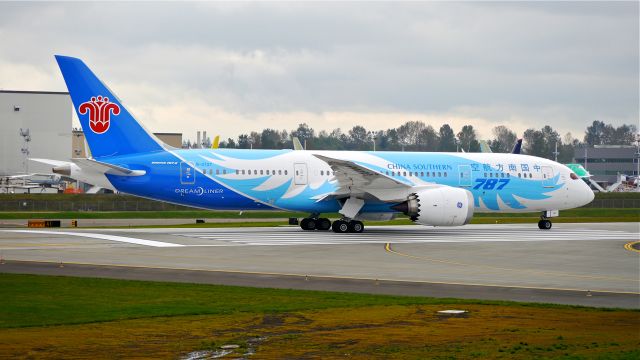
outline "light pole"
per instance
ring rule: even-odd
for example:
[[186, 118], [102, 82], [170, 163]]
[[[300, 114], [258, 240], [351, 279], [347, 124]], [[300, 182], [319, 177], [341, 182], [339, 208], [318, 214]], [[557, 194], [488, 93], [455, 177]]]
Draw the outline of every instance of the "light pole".
[[637, 150], [635, 154], [634, 153], [636, 160], [637, 167], [636, 174], [636, 185], [639, 189], [640, 187], [640, 134], [636, 134], [636, 144]]
[[589, 170], [587, 168], [587, 156], [588, 156], [587, 152], [588, 144], [585, 144], [584, 149], [584, 166], [585, 170]]
[[24, 129], [20, 128], [19, 130], [19, 134], [23, 139], [23, 145], [21, 149], [21, 152], [24, 156], [23, 164], [25, 171], [24, 169], [25, 174], [28, 174], [29, 170], [28, 165], [28, 158], [30, 154], [29, 147], [29, 142], [31, 141], [30, 132], [28, 128]]

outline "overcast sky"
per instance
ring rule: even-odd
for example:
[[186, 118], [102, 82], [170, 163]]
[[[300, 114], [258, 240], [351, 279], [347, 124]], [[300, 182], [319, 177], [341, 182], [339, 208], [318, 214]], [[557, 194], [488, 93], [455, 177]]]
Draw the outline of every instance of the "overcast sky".
[[152, 132], [182, 132], [193, 140], [196, 129], [235, 138], [238, 134], [268, 127], [291, 130], [304, 121], [317, 130], [340, 127], [345, 131], [358, 123], [371, 130], [393, 128], [409, 120], [421, 120], [436, 127], [448, 122], [457, 132], [464, 123], [474, 125], [482, 137], [489, 138], [491, 127], [503, 124], [519, 132], [549, 124], [564, 134], [568, 130], [581, 139], [586, 126], [596, 119], [615, 124], [639, 124], [639, 7], [637, 1], [626, 2], [460, 3], [126, 3], [0, 3], [0, 88], [8, 90], [38, 90], [67, 91], [52, 55], [59, 54], [81, 57]]

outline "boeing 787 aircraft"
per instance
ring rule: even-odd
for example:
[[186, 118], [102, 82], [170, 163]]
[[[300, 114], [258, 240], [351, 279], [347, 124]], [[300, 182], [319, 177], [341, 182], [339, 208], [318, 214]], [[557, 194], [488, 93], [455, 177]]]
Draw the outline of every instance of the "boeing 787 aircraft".
[[[147, 198], [206, 209], [272, 209], [310, 213], [299, 225], [305, 230], [332, 230], [339, 233], [362, 232], [364, 228], [363, 220], [389, 220], [402, 212], [417, 223], [430, 226], [456, 226], [468, 224], [475, 212], [541, 212], [540, 229], [551, 229], [550, 216], [557, 216], [559, 210], [575, 208], [593, 201], [594, 195], [590, 188], [566, 166], [546, 159], [523, 155], [488, 153], [448, 153], [214, 149], [174, 149], [159, 141], [134, 118], [118, 97], [79, 59], [63, 56], [56, 56], [92, 154], [90, 159], [72, 159], [80, 168], [90, 170], [119, 191]], [[332, 222], [320, 215], [339, 212], [343, 218]]]

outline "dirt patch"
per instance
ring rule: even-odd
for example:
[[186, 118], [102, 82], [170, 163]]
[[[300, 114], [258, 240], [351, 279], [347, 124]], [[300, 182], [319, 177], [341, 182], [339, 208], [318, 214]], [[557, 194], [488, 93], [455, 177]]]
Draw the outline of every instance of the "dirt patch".
[[563, 357], [567, 354], [587, 358], [603, 356], [633, 358], [639, 354], [640, 336], [637, 330], [640, 323], [640, 311], [605, 311], [590, 309], [550, 309], [520, 306], [463, 305], [468, 312], [466, 318], [440, 319], [436, 312], [447, 308], [425, 305], [418, 308], [414, 306], [376, 306], [346, 309], [335, 309], [257, 316], [249, 314], [229, 315], [185, 316], [118, 321], [91, 324], [9, 329], [0, 330], [0, 358], [126, 358], [138, 356], [167, 359], [220, 355], [220, 347], [225, 344], [239, 344], [238, 348], [222, 358], [321, 358], [348, 357], [358, 359], [384, 358], [389, 359], [454, 357], [459, 358], [491, 358], [518, 359]]

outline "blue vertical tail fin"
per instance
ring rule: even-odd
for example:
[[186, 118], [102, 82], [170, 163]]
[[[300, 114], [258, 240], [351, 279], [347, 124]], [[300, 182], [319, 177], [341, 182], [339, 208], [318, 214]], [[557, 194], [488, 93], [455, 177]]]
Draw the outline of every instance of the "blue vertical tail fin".
[[513, 154], [520, 154], [521, 152], [521, 148], [523, 139], [517, 139], [516, 143], [515, 143], [513, 148], [511, 152]]
[[55, 56], [69, 91], [74, 107], [79, 119], [93, 157], [115, 156], [164, 150], [162, 144], [139, 123], [124, 106], [120, 100], [80, 59], [57, 55]]

